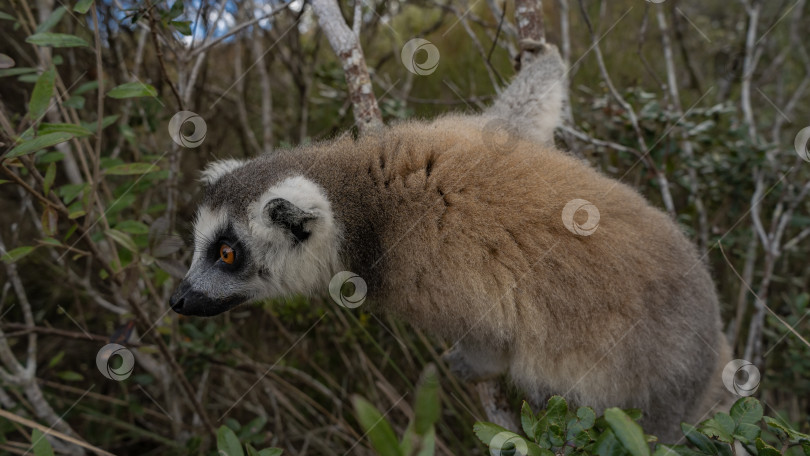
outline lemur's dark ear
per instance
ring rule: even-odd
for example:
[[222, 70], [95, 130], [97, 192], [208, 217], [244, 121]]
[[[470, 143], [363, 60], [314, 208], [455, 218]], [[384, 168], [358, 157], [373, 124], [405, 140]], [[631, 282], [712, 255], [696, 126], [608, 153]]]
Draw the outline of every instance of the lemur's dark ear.
[[294, 238], [296, 244], [304, 241], [310, 236], [311, 231], [306, 228], [306, 223], [317, 218], [315, 213], [302, 209], [291, 202], [283, 198], [275, 198], [268, 201], [263, 209], [268, 221], [289, 231]]

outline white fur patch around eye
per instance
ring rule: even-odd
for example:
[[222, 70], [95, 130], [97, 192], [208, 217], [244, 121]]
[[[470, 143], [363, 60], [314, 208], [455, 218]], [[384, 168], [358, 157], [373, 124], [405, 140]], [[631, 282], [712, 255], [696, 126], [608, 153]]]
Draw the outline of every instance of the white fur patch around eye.
[[211, 185], [226, 174], [230, 173], [244, 165], [248, 161], [233, 159], [223, 159], [208, 164], [205, 169], [201, 172], [201, 176], [200, 180], [206, 185]]
[[195, 249], [193, 257], [192, 264], [196, 262], [209, 242], [216, 241], [215, 237], [221, 232], [228, 222], [228, 215], [223, 209], [213, 210], [207, 206], [203, 206], [198, 210], [196, 219], [194, 223], [194, 235]]

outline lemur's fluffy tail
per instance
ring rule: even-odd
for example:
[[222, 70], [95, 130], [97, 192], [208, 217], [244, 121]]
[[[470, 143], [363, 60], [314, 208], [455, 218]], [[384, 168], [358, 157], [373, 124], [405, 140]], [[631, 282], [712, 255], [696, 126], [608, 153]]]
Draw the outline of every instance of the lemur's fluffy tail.
[[507, 122], [518, 131], [521, 136], [542, 143], [552, 143], [554, 131], [560, 118], [566, 85], [565, 76], [565, 66], [555, 45], [544, 43], [537, 45], [535, 49], [536, 56], [521, 70], [510, 84], [501, 94], [492, 106], [483, 113], [484, 118], [497, 118]]

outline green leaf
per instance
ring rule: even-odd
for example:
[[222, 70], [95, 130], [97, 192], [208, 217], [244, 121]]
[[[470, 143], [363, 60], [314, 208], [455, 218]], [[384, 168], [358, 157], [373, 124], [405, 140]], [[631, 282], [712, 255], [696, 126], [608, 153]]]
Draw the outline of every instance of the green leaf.
[[722, 412], [718, 412], [713, 419], [705, 420], [700, 426], [700, 432], [701, 432], [709, 437], [713, 437], [723, 442], [729, 443], [733, 443], [734, 439], [733, 435], [736, 427], [733, 419], [727, 414]]
[[36, 122], [42, 117], [49, 107], [54, 88], [55, 80], [55, 70], [52, 65], [48, 70], [43, 72], [38, 78], [33, 90], [29, 106], [29, 118]]
[[392, 456], [400, 454], [398, 442], [393, 430], [390, 425], [373, 405], [361, 397], [355, 395], [352, 400], [358, 420], [373, 446], [378, 453], [385, 456]]
[[596, 442], [595, 453], [600, 456], [624, 456], [627, 452], [625, 448], [616, 437], [612, 430], [608, 429], [600, 435]]
[[186, 36], [190, 36], [192, 32], [191, 27], [191, 21], [172, 21], [169, 23], [176, 28], [178, 32]]
[[54, 451], [50, 444], [42, 432], [38, 429], [32, 429], [31, 438], [32, 446], [31, 450], [33, 451], [34, 456], [54, 456]]
[[118, 223], [115, 227], [116, 229], [124, 232], [137, 235], [142, 234], [147, 234], [149, 230], [148, 226], [138, 221], [128, 220]]
[[423, 435], [419, 435], [414, 432], [412, 423], [406, 430], [399, 447], [399, 454], [411, 456], [434, 456], [435, 452], [435, 427], [431, 426], [427, 432]]
[[624, 447], [634, 456], [650, 456], [650, 450], [641, 427], [626, 413], [622, 410], [618, 408], [610, 408], [605, 411], [604, 415], [608, 424]]
[[810, 435], [799, 432], [794, 429], [787, 423], [781, 419], [766, 416], [762, 419], [771, 430], [777, 429], [781, 431], [790, 439], [792, 443], [805, 442], [810, 442]]
[[473, 429], [475, 434], [481, 442], [487, 445], [490, 443], [495, 436], [503, 432], [509, 432], [508, 430], [496, 424], [485, 422], [475, 422]]
[[151, 85], [139, 82], [131, 82], [122, 84], [110, 90], [107, 94], [107, 96], [118, 99], [138, 97], [153, 97], [157, 95], [157, 90]]
[[414, 409], [414, 430], [419, 435], [425, 435], [433, 426], [439, 418], [440, 414], [439, 383], [436, 368], [433, 364], [429, 364], [422, 373], [422, 377], [417, 388]]
[[58, 132], [63, 132], [70, 133], [76, 137], [85, 137], [93, 134], [94, 133], [80, 125], [66, 123], [41, 123], [38, 129], [39, 134], [44, 134]]
[[577, 433], [572, 434], [570, 428], [567, 434], [571, 436], [567, 438], [568, 442], [573, 445], [577, 448], [582, 448], [586, 446], [596, 439], [594, 437], [594, 432], [590, 430], [583, 430]]
[[168, 15], [169, 19], [174, 19], [182, 14], [184, 10], [184, 4], [183, 0], [175, 0], [170, 9]]
[[[102, 121], [102, 130], [113, 124], [118, 119], [119, 115], [110, 115], [104, 117]], [[81, 126], [88, 130], [92, 132], [96, 131], [97, 126], [97, 122], [81, 122]]]
[[132, 163], [128, 164], [118, 165], [109, 168], [104, 171], [106, 175], [133, 175], [146, 174], [146, 173], [158, 171], [159, 169], [156, 165], [148, 163]]
[[73, 108], [79, 110], [83, 108], [86, 101], [84, 97], [79, 95], [73, 95], [66, 100], [62, 102], [64, 106]]
[[64, 6], [60, 6], [54, 10], [46, 20], [39, 24], [35, 30], [35, 33], [39, 33], [46, 32], [55, 26], [62, 18], [66, 12], [66, 8]]
[[23, 142], [12, 149], [4, 158], [10, 158], [24, 155], [32, 153], [72, 139], [74, 135], [64, 132], [56, 132], [42, 135], [30, 140]]
[[57, 151], [49, 152], [37, 156], [37, 164], [46, 164], [54, 162], [58, 162], [64, 159], [65, 155], [63, 153]]
[[38, 78], [38, 74], [32, 73], [28, 74], [24, 74], [18, 77], [17, 80], [21, 82], [28, 83], [36, 83], [36, 82]]
[[718, 450], [709, 438], [701, 433], [693, 426], [685, 422], [681, 424], [681, 429], [688, 440], [704, 453], [714, 455], [718, 454]]
[[73, 9], [73, 11], [80, 14], [84, 14], [87, 13], [90, 7], [93, 3], [93, 0], [79, 0], [76, 4]]
[[217, 430], [217, 448], [221, 455], [223, 452], [225, 456], [244, 456], [244, 453], [242, 449], [241, 444], [235, 433], [231, 429], [224, 425]]
[[759, 401], [752, 397], [746, 397], [737, 400], [731, 408], [730, 415], [737, 424], [744, 423], [757, 425], [763, 416], [763, 408]]
[[49, 361], [48, 367], [51, 368], [55, 367], [63, 358], [65, 354], [65, 350], [62, 350]]
[[534, 436], [536, 426], [538, 421], [533, 412], [529, 404], [525, 401], [524, 401], [521, 408], [521, 413], [520, 415], [522, 428], [524, 432], [527, 436]]
[[40, 46], [61, 47], [88, 47], [89, 45], [85, 40], [77, 36], [68, 34], [44, 32], [29, 36], [26, 40], [28, 43]]
[[62, 199], [65, 205], [69, 204], [84, 190], [89, 188], [89, 184], [67, 184], [60, 187], [57, 192]]
[[76, 372], [72, 371], [62, 371], [57, 374], [58, 377], [63, 380], [68, 381], [80, 381], [84, 379], [84, 377], [80, 374]]
[[544, 415], [550, 424], [556, 424], [561, 427], [565, 427], [566, 421], [565, 421], [568, 410], [568, 406], [566, 400], [560, 396], [552, 396], [548, 401], [547, 407]]
[[48, 237], [41, 240], [40, 241], [41, 244], [49, 245], [54, 246], [61, 246], [62, 244], [59, 240], [52, 238]]
[[136, 196], [131, 193], [123, 195], [119, 197], [110, 204], [107, 208], [107, 216], [115, 214], [131, 206], [135, 203]]
[[56, 167], [55, 163], [50, 163], [47, 168], [46, 173], [43, 180], [44, 194], [48, 195], [55, 179], [56, 175]]
[[37, 71], [36, 68], [26, 67], [17, 67], [19, 68], [14, 68], [0, 69], [0, 77], [17, 76], [15, 75], [34, 73]]
[[6, 20], [10, 20], [16, 22], [17, 20], [15, 17], [8, 14], [4, 12], [0, 12], [0, 19]]
[[550, 443], [555, 447], [563, 447], [566, 441], [565, 436], [565, 429], [561, 426], [557, 424], [549, 424], [548, 431], [548, 435]]
[[68, 217], [70, 220], [74, 220], [85, 215], [86, 215], [86, 211], [82, 209], [75, 209], [77, 210], [73, 210], [69, 213]]
[[7, 252], [3, 254], [0, 258], [3, 262], [8, 263], [12, 263], [17, 261], [31, 253], [35, 248], [34, 246], [25, 246], [21, 247], [18, 247]]
[[72, 91], [72, 94], [77, 95], [84, 93], [88, 91], [94, 90], [98, 88], [98, 80], [93, 80], [95, 81], [91, 81], [81, 84], [79, 87]]
[[740, 441], [744, 443], [752, 443], [755, 439], [759, 437], [761, 433], [761, 428], [757, 425], [750, 424], [744, 423], [740, 423], [737, 427], [734, 432], [733, 437]]
[[266, 448], [268, 449], [263, 449], [258, 452], [259, 456], [280, 456], [283, 454], [283, 450], [278, 448]]
[[763, 441], [762, 439], [758, 438], [755, 443], [758, 451], [758, 456], [781, 456], [781, 452], [772, 446]]
[[643, 415], [641, 410], [636, 408], [632, 408], [630, 409], [623, 409], [624, 412], [629, 416], [630, 416], [633, 421], [639, 421], [642, 417]]
[[115, 229], [110, 229], [105, 232], [114, 240], [114, 241], [123, 247], [135, 253], [138, 249], [133, 239], [127, 234], [123, 232], [119, 231]]
[[596, 413], [589, 407], [579, 407], [577, 410], [577, 414], [575, 418], [569, 420], [567, 428], [567, 438], [570, 439], [586, 430], [591, 429], [595, 423], [596, 419]]

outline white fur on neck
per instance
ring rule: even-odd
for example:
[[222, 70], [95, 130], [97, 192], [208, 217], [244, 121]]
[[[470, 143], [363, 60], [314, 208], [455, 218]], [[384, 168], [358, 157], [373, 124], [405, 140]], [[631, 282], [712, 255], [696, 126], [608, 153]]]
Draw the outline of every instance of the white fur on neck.
[[[341, 235], [335, 220], [331, 206], [323, 189], [312, 181], [302, 176], [296, 176], [287, 179], [265, 191], [258, 200], [251, 204], [249, 211], [249, 226], [251, 233], [252, 251], [257, 256], [256, 260], [264, 265], [268, 273], [266, 278], [269, 295], [285, 295], [297, 293], [307, 294], [326, 289], [332, 276], [339, 268], [338, 252]], [[285, 229], [268, 221], [264, 209], [267, 203], [274, 198], [283, 198], [307, 212], [314, 214], [316, 218], [308, 222], [305, 227], [312, 234], [298, 245], [293, 245]]]
[[209, 163], [201, 173], [201, 177], [200, 180], [206, 185], [211, 185], [225, 175], [239, 168], [244, 165], [246, 161], [234, 159], [224, 159]]

